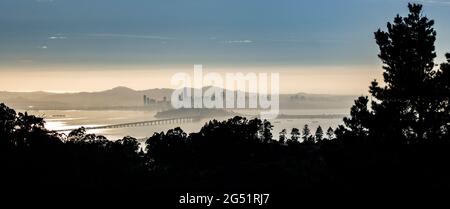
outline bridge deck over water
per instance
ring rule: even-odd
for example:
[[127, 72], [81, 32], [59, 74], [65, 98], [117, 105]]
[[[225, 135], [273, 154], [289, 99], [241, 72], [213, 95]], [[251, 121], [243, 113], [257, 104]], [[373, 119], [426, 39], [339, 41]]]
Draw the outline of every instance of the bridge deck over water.
[[[124, 123], [108, 125], [96, 126], [85, 127], [86, 130], [103, 129], [108, 129], [125, 128], [130, 127], [149, 126], [169, 124], [191, 123], [200, 121], [202, 117], [194, 117], [190, 117], [170, 118], [155, 120], [144, 121]], [[331, 119], [342, 118], [348, 115], [343, 114], [333, 114], [311, 115], [287, 115], [281, 114], [275, 119]], [[75, 130], [76, 128], [68, 129], [55, 130], [58, 132], [63, 132]], [[240, 115], [249, 118], [258, 118], [258, 115]]]
[[[109, 125], [95, 126], [85, 127], [86, 130], [103, 129], [108, 129], [123, 128], [130, 127], [149, 126], [158, 125], [169, 124], [190, 123], [199, 121], [200, 119], [201, 118], [190, 117], [187, 117], [183, 118], [173, 118], [154, 120], [144, 121], [125, 123], [115, 124]], [[63, 132], [75, 130], [77, 129], [75, 128], [71, 129], [67, 129], [55, 130], [58, 132]]]

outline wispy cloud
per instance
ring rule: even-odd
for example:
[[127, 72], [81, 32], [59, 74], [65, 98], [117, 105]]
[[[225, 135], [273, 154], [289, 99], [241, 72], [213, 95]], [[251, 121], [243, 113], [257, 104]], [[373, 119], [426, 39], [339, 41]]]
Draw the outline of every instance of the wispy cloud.
[[63, 39], [68, 39], [68, 37], [64, 36], [51, 36], [48, 38], [52, 40]]
[[313, 39], [309, 40], [295, 39], [285, 39], [283, 40], [272, 40], [270, 41], [281, 42], [287, 42], [301, 44], [325, 44], [323, 45], [332, 44], [351, 44], [352, 42], [347, 40], [343, 40], [325, 39]]
[[86, 36], [95, 37], [99, 37], [116, 38], [120, 38], [139, 39], [149, 39], [166, 40], [170, 40], [175, 38], [162, 36], [144, 35], [126, 34], [120, 34], [102, 33], [96, 33], [94, 34], [85, 34]]
[[43, 45], [41, 46], [37, 46], [37, 48], [42, 49], [48, 49], [48, 46], [47, 45]]
[[253, 41], [251, 40], [229, 40], [231, 41], [226, 41], [226, 43], [233, 44], [246, 44], [253, 43]]

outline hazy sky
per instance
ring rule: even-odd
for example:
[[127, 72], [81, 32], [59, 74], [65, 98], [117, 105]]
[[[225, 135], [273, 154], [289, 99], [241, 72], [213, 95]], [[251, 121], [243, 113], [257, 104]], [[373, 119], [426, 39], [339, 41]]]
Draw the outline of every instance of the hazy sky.
[[[378, 52], [372, 33], [379, 28], [384, 28], [387, 21], [391, 21], [397, 13], [407, 14], [406, 0], [348, 0], [344, 1], [328, 0], [162, 0], [0, 0], [0, 90], [30, 91], [35, 90], [70, 91], [89, 91], [105, 89], [120, 85], [141, 89], [160, 87], [170, 87], [170, 74], [176, 71], [191, 71], [194, 64], [203, 64], [206, 68], [222, 71], [231, 69], [245, 71], [271, 70], [283, 72], [285, 78], [282, 90], [286, 92], [364, 93], [369, 81], [380, 73], [380, 64], [376, 56]], [[436, 29], [438, 33], [437, 48], [440, 61], [445, 51], [450, 51], [450, 0], [424, 0], [425, 14], [436, 21]]]

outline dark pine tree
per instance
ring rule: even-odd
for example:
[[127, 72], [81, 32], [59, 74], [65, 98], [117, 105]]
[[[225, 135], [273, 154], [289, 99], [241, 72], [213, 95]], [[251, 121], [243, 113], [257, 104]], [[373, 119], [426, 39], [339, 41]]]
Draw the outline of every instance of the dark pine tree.
[[263, 125], [263, 138], [265, 143], [269, 142], [270, 141], [271, 141], [273, 136], [271, 132], [273, 128], [273, 126], [268, 120], [264, 120]]
[[316, 142], [321, 142], [323, 138], [323, 131], [321, 126], [319, 125], [317, 129], [316, 130], [315, 135], [315, 139], [318, 141]]
[[422, 14], [422, 4], [408, 4], [409, 12], [408, 16], [404, 17], [397, 15], [392, 23], [387, 23], [387, 31], [378, 30], [375, 34], [376, 42], [380, 50], [379, 57], [383, 63], [383, 74], [385, 86], [381, 86], [376, 80], [371, 83], [370, 90], [372, 103], [369, 109], [369, 101], [367, 97], [358, 98], [351, 110], [351, 118], [344, 118], [345, 126], [338, 127], [336, 134], [345, 138], [363, 138], [368, 137], [382, 141], [390, 141], [394, 140], [398, 143], [405, 143], [428, 139], [443, 138], [447, 126], [450, 121], [448, 115], [444, 113], [449, 104], [448, 91], [444, 90], [449, 86], [446, 76], [448, 65], [443, 64], [440, 69], [435, 69], [434, 60], [436, 56], [434, 43], [436, 39], [436, 32], [433, 27], [434, 22]]
[[286, 142], [287, 136], [287, 131], [288, 130], [284, 129], [279, 133], [279, 142], [280, 144], [284, 144]]
[[308, 125], [306, 124], [305, 124], [303, 129], [302, 130], [302, 136], [303, 142], [309, 142], [311, 141], [310, 138], [311, 140], [310, 136], [311, 132]]
[[293, 128], [291, 132], [291, 137], [289, 141], [288, 139], [288, 143], [298, 143], [298, 139], [300, 138], [300, 130], [296, 128]]
[[[442, 110], [436, 118], [433, 124], [438, 124], [433, 127], [438, 133], [439, 129], [443, 130], [442, 138], [446, 139], [450, 138], [450, 122], [449, 124], [450, 118], [450, 77], [450, 53], [447, 53], [446, 56], [447, 62], [440, 65], [440, 69], [437, 73], [438, 85], [438, 90], [436, 91], [436, 95], [439, 99], [441, 101], [440, 106]], [[442, 127], [441, 124], [445, 124]]]
[[426, 131], [431, 130], [426, 118], [430, 116], [435, 109], [430, 107], [436, 106], [436, 100], [431, 96], [435, 88], [434, 84], [435, 82], [434, 59], [436, 56], [434, 43], [436, 39], [436, 32], [433, 27], [434, 21], [422, 15], [422, 5], [418, 4], [408, 4], [410, 14], [406, 17], [396, 16], [393, 23], [387, 23], [387, 31], [378, 30], [375, 34], [375, 38], [380, 50], [379, 57], [383, 63], [385, 87], [380, 87], [377, 81], [372, 82], [370, 92], [375, 100], [371, 103], [375, 114], [376, 124], [374, 131], [382, 136], [394, 138], [400, 138], [419, 139], [426, 138]]
[[326, 132], [327, 138], [328, 140], [332, 140], [334, 137], [334, 131], [330, 126], [327, 130], [327, 134]]

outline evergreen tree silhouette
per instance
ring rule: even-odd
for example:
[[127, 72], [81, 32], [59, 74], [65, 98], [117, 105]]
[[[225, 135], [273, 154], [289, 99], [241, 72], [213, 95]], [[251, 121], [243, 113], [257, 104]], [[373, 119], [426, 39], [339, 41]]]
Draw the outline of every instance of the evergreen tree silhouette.
[[328, 140], [332, 140], [334, 137], [334, 130], [330, 127], [328, 128], [326, 133], [327, 137]]
[[298, 143], [299, 141], [297, 140], [299, 140], [301, 133], [300, 135], [300, 130], [296, 128], [293, 128], [291, 131], [291, 137], [289, 141], [288, 139], [288, 143], [292, 144], [294, 143]]
[[280, 144], [284, 144], [286, 142], [287, 136], [287, 131], [286, 129], [282, 129], [282, 130], [279, 134], [279, 142]]
[[356, 137], [366, 137], [368, 134], [370, 124], [371, 126], [372, 114], [367, 106], [369, 101], [367, 97], [362, 96], [355, 100], [355, 104], [351, 108], [350, 113], [350, 117], [344, 117], [344, 122], [345, 126], [339, 126], [337, 131], [340, 133], [345, 133], [348, 135], [343, 138]]
[[321, 126], [319, 125], [316, 130], [315, 135], [315, 139], [318, 141], [316, 142], [321, 142], [323, 138], [323, 131]]
[[270, 141], [271, 141], [273, 136], [271, 131], [273, 130], [273, 125], [271, 125], [271, 124], [268, 120], [264, 120], [263, 125], [264, 131], [263, 129], [263, 134], [264, 142], [266, 142], [266, 143]]
[[12, 109], [5, 105], [5, 104], [1, 103], [0, 106], [0, 149], [10, 149], [13, 145], [14, 147], [15, 141], [13, 136], [14, 132], [14, 128], [16, 124], [16, 114], [15, 110]]
[[436, 39], [436, 32], [433, 27], [434, 21], [422, 15], [422, 5], [418, 4], [408, 4], [410, 14], [406, 17], [402, 17], [397, 15], [393, 22], [387, 24], [387, 32], [379, 30], [375, 33], [375, 38], [380, 50], [379, 57], [384, 64], [383, 69], [385, 70], [383, 74], [386, 86], [380, 87], [378, 82], [374, 81], [370, 88], [370, 92], [375, 100], [371, 103], [375, 114], [376, 125], [374, 132], [390, 134], [392, 138], [410, 138], [421, 139], [426, 138], [425, 131], [430, 129], [430, 124], [426, 123], [426, 118], [431, 113], [429, 107], [434, 105], [434, 100], [431, 96], [434, 89], [434, 59], [436, 56], [434, 43]]
[[311, 132], [308, 125], [306, 124], [305, 124], [302, 130], [302, 136], [303, 142], [311, 142], [311, 140], [310, 136]]
[[[442, 109], [434, 119], [434, 121], [429, 121], [430, 124], [434, 124], [433, 128], [433, 132], [437, 132], [441, 131], [443, 132], [442, 136], [434, 136], [438, 138], [448, 139], [450, 136], [450, 122], [449, 124], [450, 118], [450, 80], [450, 53], [446, 53], [446, 58], [447, 62], [441, 64], [440, 69], [437, 73], [438, 87], [439, 87], [437, 91], [435, 91], [436, 96], [441, 101], [440, 106]], [[442, 127], [441, 124], [445, 124]]]
[[378, 30], [375, 34], [375, 38], [380, 51], [379, 57], [383, 63], [384, 87], [375, 80], [371, 83], [370, 92], [372, 100], [370, 110], [368, 106], [369, 101], [367, 97], [358, 98], [351, 110], [351, 117], [344, 119], [345, 126], [340, 126], [336, 132], [342, 138], [356, 137], [363, 138], [370, 135], [372, 139], [383, 141], [388, 140], [394, 140], [398, 143], [414, 142], [425, 139], [440, 138], [445, 134], [445, 127], [450, 121], [443, 114], [449, 100], [442, 91], [447, 85], [444, 77], [445, 64], [439, 69], [435, 69], [434, 59], [436, 56], [434, 43], [436, 39], [436, 32], [433, 27], [434, 22], [422, 14], [422, 4], [408, 4], [409, 12], [408, 16], [404, 17], [397, 15], [392, 23], [387, 23], [387, 31]]

